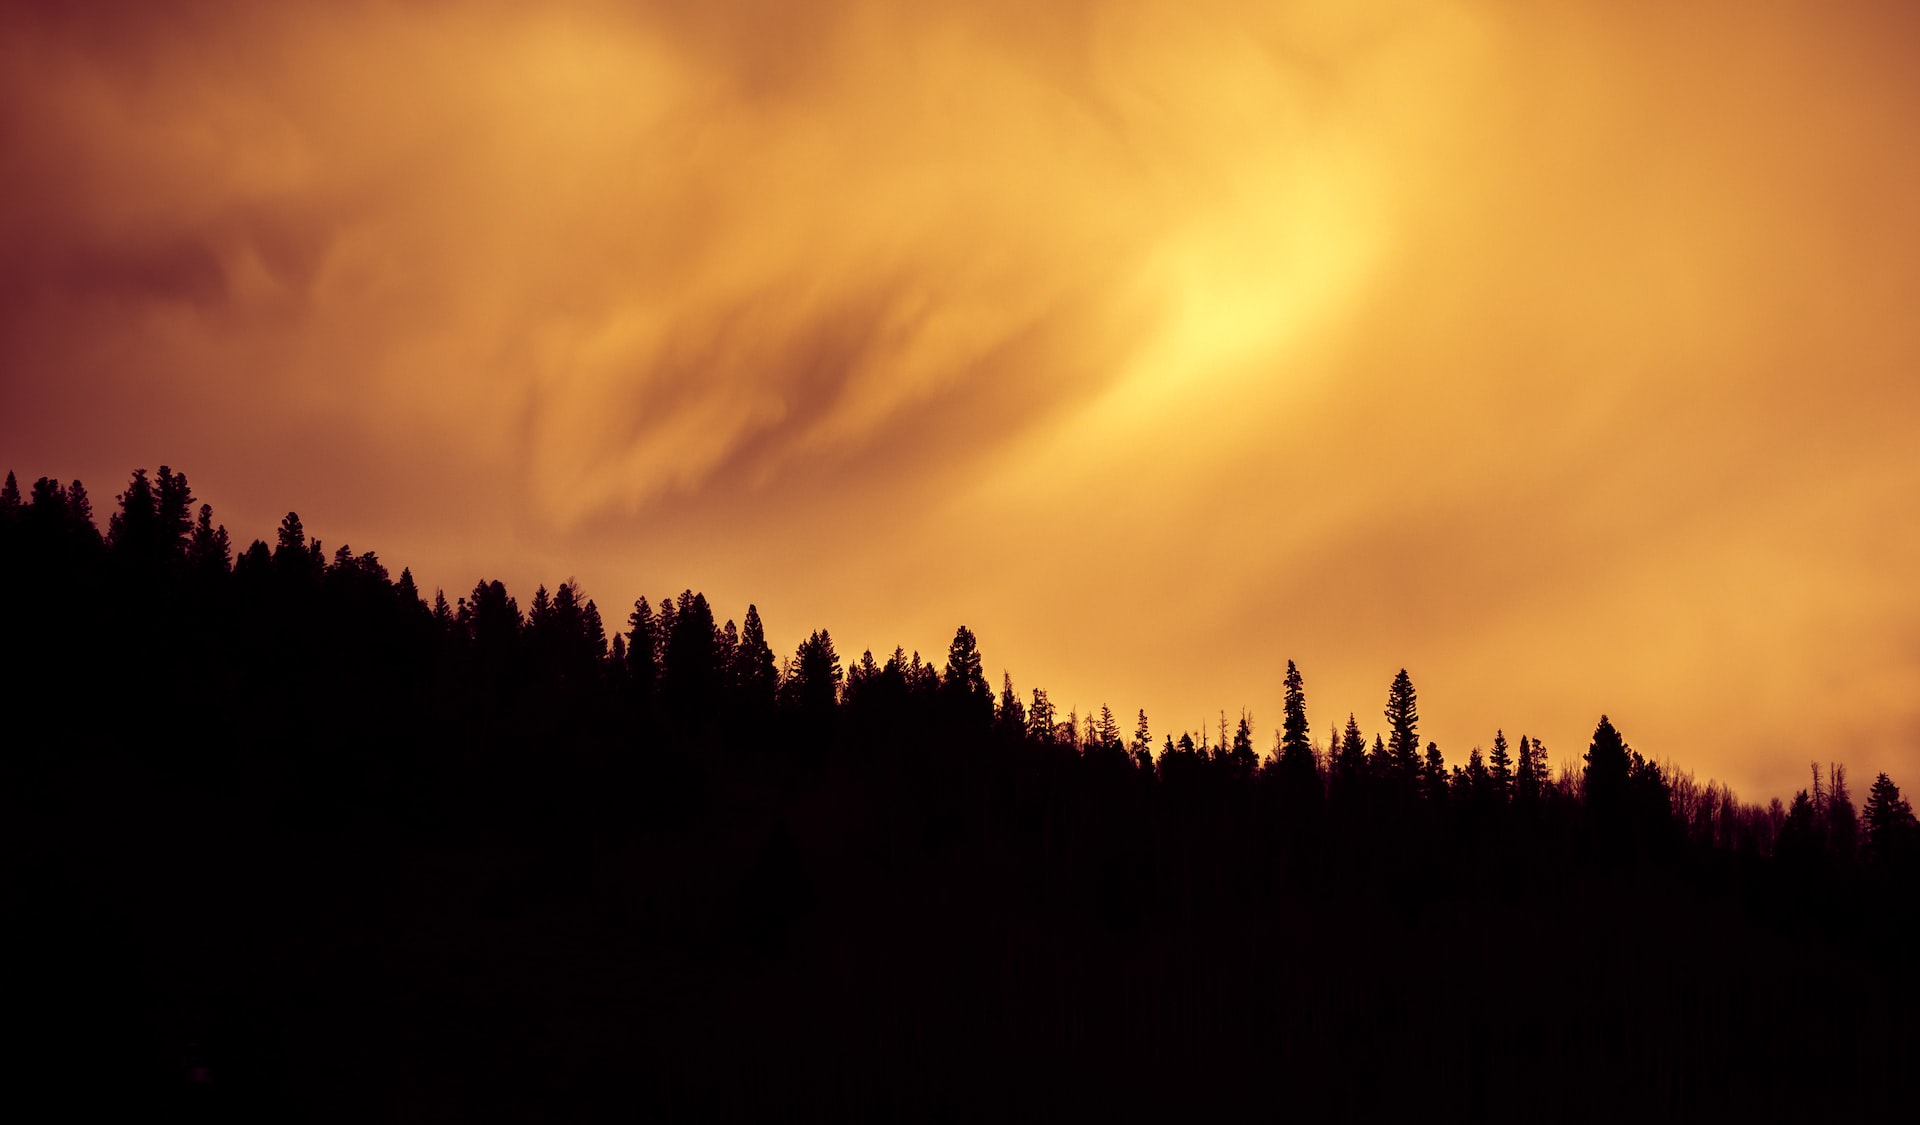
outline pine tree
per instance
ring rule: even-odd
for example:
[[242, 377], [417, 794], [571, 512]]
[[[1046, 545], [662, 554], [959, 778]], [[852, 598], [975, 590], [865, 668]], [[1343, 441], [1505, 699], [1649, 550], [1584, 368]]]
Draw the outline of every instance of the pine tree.
[[1490, 784], [1488, 772], [1481, 748], [1477, 745], [1471, 748], [1465, 774], [1468, 790], [1475, 799], [1483, 799], [1490, 794]]
[[143, 557], [152, 552], [159, 537], [157, 500], [146, 469], [134, 469], [128, 487], [117, 497], [118, 509], [109, 519], [106, 541], [110, 550], [123, 557]]
[[1137, 717], [1136, 729], [1131, 748], [1136, 767], [1148, 773], [1153, 773], [1154, 764], [1150, 730], [1147, 716], [1144, 709], [1139, 709]]
[[411, 574], [410, 568], [403, 567], [400, 578], [395, 584], [395, 594], [404, 610], [414, 613], [425, 608], [419, 593], [416, 581]]
[[1411, 786], [1417, 777], [1419, 768], [1419, 745], [1417, 739], [1418, 712], [1416, 694], [1407, 672], [1404, 668], [1397, 673], [1390, 686], [1387, 704], [1383, 713], [1389, 725], [1388, 753], [1384, 763], [1390, 767], [1390, 772]]
[[10, 470], [6, 475], [4, 486], [0, 486], [0, 522], [10, 522], [18, 520], [25, 510], [20, 489], [14, 473]]
[[596, 664], [606, 659], [608, 650], [606, 629], [601, 615], [594, 600], [589, 598], [586, 602], [581, 614], [581, 633], [584, 654]]
[[704, 595], [686, 589], [679, 596], [666, 637], [664, 666], [662, 670], [662, 698], [672, 713], [684, 723], [700, 724], [713, 716], [724, 671], [716, 645], [717, 629], [710, 606]]
[[177, 556], [185, 548], [187, 539], [192, 529], [192, 505], [194, 501], [185, 473], [172, 473], [168, 466], [161, 465], [156, 482], [156, 535], [158, 547], [169, 556]]
[[992, 721], [993, 693], [985, 678], [975, 635], [963, 624], [957, 630], [949, 649], [942, 685], [949, 711], [958, 731], [969, 737], [978, 737], [989, 729]]
[[1586, 802], [1589, 807], [1604, 816], [1621, 807], [1625, 802], [1631, 765], [1627, 745], [1608, 717], [1602, 715], [1584, 759], [1586, 764], [1583, 772]]
[[1910, 804], [1885, 772], [1878, 774], [1871, 788], [1862, 818], [1865, 834], [1865, 852], [1870, 864], [1883, 865], [1904, 861], [1912, 855], [1918, 827]]
[[1808, 863], [1824, 852], [1824, 841], [1821, 837], [1816, 801], [1805, 788], [1797, 792], [1781, 828], [1776, 846], [1776, 855], [1785, 863]]
[[[770, 708], [775, 700], [778, 684], [774, 654], [765, 638], [764, 625], [755, 605], [750, 603], [733, 657], [736, 679], [744, 704], [751, 708], [762, 709]], [[637, 603], [636, 614], [641, 610]], [[866, 658], [871, 663], [871, 653]]]
[[1365, 776], [1367, 769], [1366, 744], [1355, 717], [1351, 712], [1344, 732], [1338, 760], [1338, 772], [1336, 776], [1345, 781], [1353, 781]]
[[1028, 729], [1028, 736], [1031, 741], [1043, 745], [1052, 745], [1055, 740], [1056, 717], [1054, 708], [1045, 690], [1035, 687], [1031, 694], [1032, 701], [1027, 713]]
[[290, 510], [279, 526], [272, 556], [274, 572], [281, 581], [297, 584], [317, 579], [325, 568], [315, 556], [318, 546], [318, 541], [309, 542], [298, 514]]
[[1303, 679], [1294, 662], [1289, 659], [1284, 684], [1283, 721], [1278, 764], [1282, 776], [1289, 778], [1296, 784], [1303, 783], [1314, 775], [1313, 753], [1305, 707]]
[[89, 546], [97, 546], [101, 540], [94, 521], [94, 515], [87, 489], [79, 479], [73, 479], [66, 490], [67, 513], [70, 525], [77, 537]]
[[629, 616], [626, 651], [630, 689], [638, 699], [643, 709], [651, 704], [657, 690], [662, 639], [656, 618], [647, 599], [643, 596], [635, 600], [633, 611]]
[[822, 716], [831, 714], [837, 705], [843, 678], [842, 668], [828, 630], [813, 631], [799, 646], [791, 665], [788, 683], [783, 686], [790, 705], [807, 715]]
[[229, 537], [224, 525], [215, 526], [212, 521], [212, 510], [210, 504], [202, 504], [187, 549], [187, 556], [190, 567], [199, 572], [225, 572], [231, 569], [231, 550]]
[[1017, 743], [1026, 737], [1027, 712], [1012, 682], [1010, 673], [1003, 669], [1003, 686], [995, 719], [996, 730], [1004, 741]]
[[1513, 777], [1511, 766], [1512, 761], [1508, 744], [1502, 730], [1497, 730], [1488, 762], [1488, 777], [1489, 791], [1493, 799], [1503, 804], [1510, 799]]
[[1252, 716], [1244, 707], [1233, 733], [1228, 759], [1240, 775], [1250, 775], [1257, 766], [1257, 755], [1253, 745]]
[[1517, 803], [1533, 803], [1539, 799], [1545, 771], [1537, 748], [1524, 733], [1518, 745], [1517, 764], [1514, 777], [1514, 798]]

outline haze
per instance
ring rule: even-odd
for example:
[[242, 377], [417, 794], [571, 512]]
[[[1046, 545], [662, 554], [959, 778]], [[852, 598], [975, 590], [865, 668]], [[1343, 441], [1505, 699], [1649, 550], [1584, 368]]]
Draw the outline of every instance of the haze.
[[1746, 799], [1792, 794], [1811, 759], [1846, 761], [1857, 783], [1920, 766], [1920, 533], [1916, 527], [1920, 258], [1914, 9], [1892, 4], [1140, 3], [759, 3], [724, 4], [168, 3], [9, 7], [0, 18], [0, 468], [86, 480], [102, 517], [133, 466], [181, 467], [243, 545], [295, 508], [330, 550], [344, 541], [453, 594], [496, 576], [520, 594], [575, 576], [615, 622], [637, 597], [700, 588], [731, 618], [758, 602], [777, 650], [824, 625], [846, 661], [901, 644], [938, 657], [959, 623], [978, 633], [996, 687], [1002, 668], [1067, 708], [1147, 709], [1157, 738], [1252, 708], [1264, 742], [1277, 724], [1285, 659], [1304, 669], [1315, 743], [1351, 710], [1373, 732], [1394, 670], [1407, 666], [1422, 697], [1423, 731], [1457, 761], [1500, 728], [1543, 738], [1555, 763], [1577, 759], [1603, 709], [1641, 751], [1732, 782]]

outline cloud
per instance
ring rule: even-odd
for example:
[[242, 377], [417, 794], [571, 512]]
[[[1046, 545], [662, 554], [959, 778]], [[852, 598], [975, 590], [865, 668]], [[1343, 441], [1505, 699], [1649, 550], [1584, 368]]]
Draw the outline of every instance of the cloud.
[[1574, 756], [1599, 709], [1613, 709], [1639, 745], [1727, 773], [1748, 790], [1791, 784], [1809, 727], [1839, 722], [1866, 762], [1909, 763], [1913, 537], [1889, 517], [1913, 482], [1914, 253], [1911, 14], [1894, 6], [1537, 10], [1498, 3], [781, 4], [202, 3], [12, 7], [0, 19], [0, 140], [13, 202], [0, 218], [0, 442], [23, 472], [115, 480], [135, 463], [184, 465], [245, 538], [296, 505], [317, 533], [354, 540], [458, 590], [481, 568], [523, 585], [576, 573], [614, 605], [642, 589], [703, 585], [726, 605], [758, 601], [779, 633], [830, 624], [846, 645], [940, 647], [962, 619], [1026, 682], [1192, 727], [1217, 706], [1277, 714], [1279, 668], [1299, 658], [1318, 708], [1367, 712], [1405, 662], [1450, 754], [1516, 722]]

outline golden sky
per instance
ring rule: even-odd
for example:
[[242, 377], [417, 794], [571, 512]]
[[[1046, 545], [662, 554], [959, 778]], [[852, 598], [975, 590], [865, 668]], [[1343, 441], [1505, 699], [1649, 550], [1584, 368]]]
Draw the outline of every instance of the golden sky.
[[103, 510], [134, 465], [182, 467], [242, 543], [294, 508], [330, 548], [347, 541], [452, 592], [500, 576], [520, 593], [575, 576], [615, 620], [638, 595], [703, 588], [727, 617], [757, 601], [778, 649], [825, 625], [846, 657], [899, 644], [939, 653], [962, 621], [979, 633], [988, 666], [1071, 707], [1147, 708], [1157, 735], [1250, 707], [1268, 741], [1289, 656], [1304, 670], [1316, 742], [1351, 709], [1374, 731], [1392, 672], [1407, 666], [1421, 694], [1424, 731], [1456, 760], [1499, 727], [1544, 738], [1555, 762], [1577, 757], [1604, 709], [1640, 750], [1731, 781], [1749, 798], [1792, 792], [1815, 757], [1920, 785], [1920, 196], [1920, 16], [1899, 4], [1160, 0], [494, 4], [400, 0], [260, 5], [209, 1], [9, 7], [0, 16], [0, 468], [86, 479]]

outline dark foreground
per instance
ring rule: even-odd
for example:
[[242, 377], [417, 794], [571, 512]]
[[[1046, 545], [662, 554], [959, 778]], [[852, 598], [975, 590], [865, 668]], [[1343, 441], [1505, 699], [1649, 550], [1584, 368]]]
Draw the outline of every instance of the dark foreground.
[[1114, 715], [1059, 717], [1042, 691], [991, 690], [973, 634], [961, 627], [940, 667], [904, 653], [843, 664], [822, 629], [777, 669], [756, 609], [721, 627], [700, 594], [638, 603], [610, 643], [596, 605], [569, 584], [535, 593], [526, 614], [498, 581], [450, 604], [345, 547], [326, 555], [290, 512], [272, 549], [258, 541], [238, 556], [178, 473], [135, 474], [102, 536], [79, 482], [0, 487], [0, 890], [9, 955], [0, 965], [10, 1119], [296, 1121], [1209, 1119], [1864, 1120], [1912, 1118], [1920, 821], [1884, 774], [1857, 813], [1837, 766], [1786, 805], [1747, 805], [1648, 761], [1603, 717], [1579, 766], [1549, 777], [1544, 749], [1523, 737], [1451, 765], [1431, 741], [1421, 748], [1412, 679], [1395, 677], [1371, 748], [1353, 717], [1321, 753], [1310, 739], [1303, 677], [1288, 664], [1283, 725], [1264, 759], [1245, 719], [1231, 737], [1123, 735]]
[[520, 812], [442, 801], [431, 815], [335, 817], [291, 801], [169, 782], [131, 771], [6, 808], [15, 1096], [67, 1109], [70, 1120], [166, 1108], [189, 1120], [1047, 1119], [1092, 1117], [1377, 1118], [1440, 1111], [1510, 1119], [1809, 1119], [1906, 1116], [1916, 1037], [1910, 931], [1869, 915], [1870, 884], [1793, 886], [1770, 860], [1631, 865], [1382, 860], [1359, 849], [1333, 860], [1319, 843], [1260, 854], [1261, 834], [1209, 808], [1211, 823], [1184, 821], [1178, 808], [1112, 810], [1037, 792], [1035, 807], [984, 832], [949, 801], [902, 807], [833, 777], [672, 798], [523, 794]]

